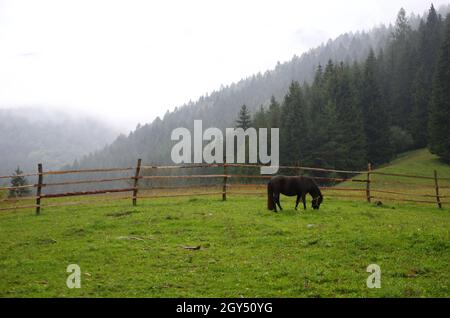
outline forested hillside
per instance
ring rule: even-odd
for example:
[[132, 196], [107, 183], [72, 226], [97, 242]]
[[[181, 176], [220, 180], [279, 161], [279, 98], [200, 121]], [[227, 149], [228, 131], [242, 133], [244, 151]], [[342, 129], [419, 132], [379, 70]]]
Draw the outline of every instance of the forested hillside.
[[[132, 165], [138, 157], [150, 163], [166, 163], [170, 161], [170, 132], [177, 127], [192, 128], [194, 119], [202, 119], [204, 128], [212, 126], [222, 128], [234, 126], [240, 107], [245, 103], [253, 114], [262, 108], [262, 113], [255, 115], [255, 126], [281, 127], [281, 160], [285, 163], [300, 161], [307, 164], [344, 168], [360, 168], [369, 161], [378, 164], [388, 161], [398, 152], [426, 146], [428, 142], [428, 113], [439, 48], [442, 44], [445, 22], [443, 17], [432, 8], [423, 19], [413, 16], [408, 18], [404, 10], [400, 11], [395, 26], [380, 26], [368, 32], [348, 33], [285, 63], [277, 65], [274, 70], [248, 78], [202, 97], [196, 102], [191, 102], [143, 126], [139, 126], [127, 136], [121, 136], [104, 149], [83, 158], [73, 165], [77, 168]], [[270, 124], [270, 109], [280, 108], [281, 117], [278, 123]]]
[[[422, 148], [430, 145], [430, 150], [445, 159], [449, 159], [450, 133], [448, 126], [449, 120], [449, 68], [450, 18], [442, 19], [432, 7], [426, 19], [421, 22], [418, 30], [413, 30], [403, 10], [398, 15], [391, 39], [385, 49], [377, 52], [370, 51], [364, 62], [351, 64], [330, 60], [324, 67], [318, 66], [312, 85], [301, 85], [297, 82], [292, 83], [280, 106], [274, 99], [268, 110], [262, 108], [255, 116], [255, 127], [279, 127], [281, 135], [281, 160], [285, 163], [291, 163], [300, 159], [305, 164], [326, 167], [337, 167], [349, 169], [361, 169], [369, 162], [377, 165], [390, 161], [394, 155], [407, 150]], [[429, 141], [429, 131], [432, 137]]]
[[44, 164], [45, 169], [57, 169], [68, 162], [73, 162], [76, 158], [89, 153], [113, 141], [118, 132], [111, 127], [92, 118], [73, 117], [63, 113], [35, 108], [20, 108], [16, 109], [0, 109], [0, 142], [1, 156], [0, 175], [10, 175], [19, 165], [22, 171], [35, 171], [39, 162]]

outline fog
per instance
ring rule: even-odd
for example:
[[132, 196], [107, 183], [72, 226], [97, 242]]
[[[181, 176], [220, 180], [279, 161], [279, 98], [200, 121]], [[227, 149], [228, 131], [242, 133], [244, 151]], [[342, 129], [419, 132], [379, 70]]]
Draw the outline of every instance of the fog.
[[[237, 1], [233, 0], [221, 1], [61, 1], [10, 1], [0, 0], [0, 108], [34, 106], [92, 115], [124, 130], [133, 129], [137, 123], [146, 123], [174, 108], [230, 83], [274, 67], [278, 61], [282, 62], [345, 32], [369, 29], [381, 23], [388, 24], [394, 21], [400, 7], [421, 15], [429, 8], [430, 2], [421, 0], [333, 1]], [[449, 1], [434, 1], [436, 8]]]

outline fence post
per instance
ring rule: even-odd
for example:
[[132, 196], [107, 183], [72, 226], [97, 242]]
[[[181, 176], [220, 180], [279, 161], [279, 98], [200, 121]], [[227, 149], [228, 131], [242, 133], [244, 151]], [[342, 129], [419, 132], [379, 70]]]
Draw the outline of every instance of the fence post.
[[366, 183], [366, 192], [367, 202], [371, 204], [370, 182], [371, 184], [371, 172], [372, 168], [371, 163], [368, 163], [368, 167]]
[[222, 201], [226, 201], [227, 199], [227, 177], [228, 179], [227, 170], [227, 165], [225, 162], [223, 165], [223, 172], [224, 176], [223, 180], [222, 197]]
[[41, 205], [40, 207], [41, 201], [41, 195], [43, 180], [43, 174], [42, 165], [40, 162], [38, 165], [38, 181], [36, 193], [36, 215], [40, 215], [40, 213]]
[[139, 179], [141, 165], [141, 161], [143, 161], [139, 158], [137, 162], [137, 164], [135, 172], [134, 183], [133, 196], [132, 201], [134, 207], [135, 205], [136, 207], [137, 203], [138, 183]]
[[437, 175], [437, 171], [435, 169], [434, 171], [435, 188], [436, 194], [436, 198], [438, 206], [441, 210], [442, 206], [442, 205], [440, 201], [439, 190], [438, 179]]

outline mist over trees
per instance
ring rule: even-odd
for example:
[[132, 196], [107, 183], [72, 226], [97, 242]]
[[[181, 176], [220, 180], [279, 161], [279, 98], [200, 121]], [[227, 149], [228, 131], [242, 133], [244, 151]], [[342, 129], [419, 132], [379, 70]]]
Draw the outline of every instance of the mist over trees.
[[[365, 61], [351, 64], [329, 60], [324, 69], [320, 66], [316, 69], [315, 79], [311, 85], [293, 82], [281, 105], [281, 162], [287, 165], [301, 159], [303, 165], [351, 169], [363, 169], [368, 162], [378, 165], [388, 162], [396, 154], [407, 150], [420, 148], [429, 144], [431, 151], [448, 160], [450, 156], [450, 132], [449, 128], [450, 116], [450, 79], [449, 42], [450, 34], [448, 27], [444, 37], [444, 26], [450, 24], [450, 15], [443, 21], [432, 6], [426, 19], [421, 21], [418, 30], [413, 30], [403, 8], [399, 12], [392, 36], [385, 49], [380, 49], [377, 54], [371, 49]], [[254, 126], [267, 127], [272, 119], [270, 113], [262, 109], [254, 115]]]
[[25, 172], [35, 171], [39, 162], [43, 163], [45, 169], [58, 169], [65, 164], [106, 145], [108, 143], [112, 142], [117, 134], [116, 130], [94, 119], [74, 117], [64, 113], [36, 108], [16, 108], [14, 109], [0, 109], [0, 142], [1, 156], [0, 175], [11, 175], [18, 165]]
[[127, 136], [121, 135], [110, 145], [75, 162], [70, 168], [129, 166], [135, 163], [136, 158], [142, 158], [145, 162], [155, 164], [170, 163], [171, 133], [174, 128], [181, 127], [192, 129], [194, 119], [202, 119], [204, 128], [213, 126], [222, 129], [235, 126], [240, 108], [245, 104], [249, 112], [253, 114], [253, 125], [260, 127], [280, 127], [281, 149], [281, 158], [284, 163], [300, 162], [306, 164], [343, 168], [363, 168], [369, 161], [379, 165], [391, 159], [396, 153], [428, 145], [428, 117], [439, 48], [442, 44], [445, 20], [433, 7], [425, 17], [407, 16], [404, 10], [399, 11], [395, 26], [379, 26], [368, 32], [347, 33], [285, 63], [278, 63], [274, 70], [255, 75], [215, 91], [170, 112], [150, 123], [138, 127]]

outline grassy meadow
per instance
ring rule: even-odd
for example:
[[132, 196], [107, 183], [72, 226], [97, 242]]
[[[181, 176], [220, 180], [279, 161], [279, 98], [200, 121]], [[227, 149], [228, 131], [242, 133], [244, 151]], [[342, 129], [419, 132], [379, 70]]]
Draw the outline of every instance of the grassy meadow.
[[[385, 202], [379, 206], [356, 200], [326, 197], [319, 212], [311, 209], [294, 211], [295, 198], [282, 198], [283, 212], [273, 213], [266, 210], [266, 198], [261, 196], [240, 196], [229, 194], [227, 202], [222, 202], [219, 195], [199, 197], [149, 199], [139, 200], [138, 207], [132, 207], [129, 200], [113, 200], [106, 206], [88, 205], [44, 208], [40, 216], [35, 216], [32, 210], [0, 212], [0, 297], [450, 297], [450, 204], [439, 210], [432, 204]], [[412, 153], [386, 168], [396, 172], [422, 174], [419, 169], [432, 169], [433, 156], [419, 152]], [[381, 289], [368, 289], [365, 283], [369, 275], [365, 270], [369, 264], [378, 264], [381, 268]], [[81, 289], [69, 289], [66, 285], [68, 264], [78, 264], [81, 268]], [[420, 157], [412, 161], [413, 170], [404, 170], [411, 155]], [[444, 165], [439, 171], [450, 176], [450, 168]]]

